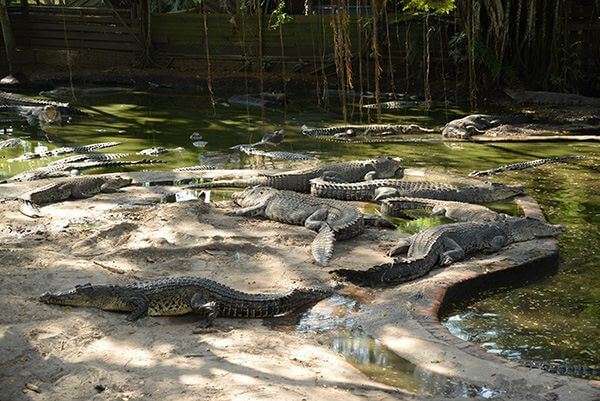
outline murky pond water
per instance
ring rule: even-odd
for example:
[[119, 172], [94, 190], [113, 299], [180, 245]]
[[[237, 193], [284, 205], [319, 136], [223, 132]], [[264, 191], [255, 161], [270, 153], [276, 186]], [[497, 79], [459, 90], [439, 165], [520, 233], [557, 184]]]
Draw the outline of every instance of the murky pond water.
[[[567, 233], [560, 238], [562, 260], [558, 274], [518, 288], [494, 291], [467, 305], [460, 305], [444, 321], [458, 335], [480, 342], [491, 351], [513, 358], [553, 360], [598, 365], [600, 358], [600, 288], [598, 284], [600, 237], [600, 181], [598, 177], [598, 145], [585, 143], [476, 144], [464, 143], [342, 144], [306, 138], [299, 134], [301, 125], [322, 126], [341, 122], [341, 114], [318, 107], [314, 99], [293, 99], [286, 110], [248, 110], [241, 108], [217, 106], [214, 112], [208, 98], [184, 95], [139, 93], [135, 94], [89, 98], [84, 102], [94, 110], [92, 116], [75, 116], [70, 123], [43, 131], [20, 123], [3, 122], [5, 128], [12, 126], [14, 135], [25, 139], [23, 147], [0, 150], [0, 179], [36, 167], [46, 165], [49, 160], [39, 159], [12, 163], [7, 161], [37, 147], [55, 148], [67, 145], [117, 141], [123, 144], [101, 151], [107, 153], [131, 153], [133, 159], [139, 159], [135, 152], [150, 147], [182, 148], [157, 157], [167, 163], [150, 168], [166, 170], [189, 165], [211, 163], [228, 168], [255, 165], [286, 167], [288, 162], [265, 162], [228, 149], [231, 145], [256, 142], [268, 130], [284, 128], [288, 135], [278, 150], [307, 153], [326, 161], [345, 159], [361, 159], [384, 154], [404, 157], [407, 166], [424, 167], [461, 174], [514, 162], [542, 157], [575, 154], [592, 155], [590, 159], [570, 164], [550, 165], [537, 169], [498, 176], [498, 180], [526, 185], [541, 205], [551, 223], [566, 225]], [[439, 110], [431, 112], [419, 109], [383, 114], [383, 122], [407, 121], [431, 127], [442, 125], [446, 117], [451, 119], [461, 114], [460, 110]], [[378, 345], [352, 335], [346, 335], [328, 342], [352, 359], [353, 349], [369, 349], [369, 361], [382, 351]], [[443, 223], [440, 218], [409, 221], [399, 227], [404, 231], [414, 232], [425, 226]], [[207, 143], [205, 147], [195, 147], [189, 137], [196, 130]], [[497, 210], [518, 213], [512, 206], [496, 205]], [[374, 376], [384, 377], [383, 368], [376, 368]]]

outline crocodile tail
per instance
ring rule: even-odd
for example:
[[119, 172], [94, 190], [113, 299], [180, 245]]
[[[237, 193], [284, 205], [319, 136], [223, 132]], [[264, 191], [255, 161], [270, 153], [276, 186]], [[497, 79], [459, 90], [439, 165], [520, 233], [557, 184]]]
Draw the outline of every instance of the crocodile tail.
[[335, 235], [334, 231], [329, 227], [331, 226], [325, 224], [321, 228], [313, 241], [311, 245], [311, 249], [313, 257], [317, 263], [321, 266], [326, 266], [332, 258], [333, 254], [334, 245], [335, 239]]
[[243, 179], [225, 180], [221, 180], [206, 182], [191, 184], [184, 187], [185, 188], [223, 188], [228, 187], [243, 188], [251, 186], [260, 185], [268, 185], [267, 177], [253, 177], [255, 178]]
[[37, 218], [43, 216], [37, 205], [28, 200], [23, 199], [19, 199], [19, 211], [26, 216], [33, 218]]
[[374, 266], [366, 270], [338, 269], [330, 272], [343, 279], [357, 285], [364, 286], [373, 287], [395, 285], [414, 280], [428, 273], [436, 263], [431, 261], [432, 257], [426, 257], [412, 260], [402, 258], [398, 258], [391, 262], [386, 263]]

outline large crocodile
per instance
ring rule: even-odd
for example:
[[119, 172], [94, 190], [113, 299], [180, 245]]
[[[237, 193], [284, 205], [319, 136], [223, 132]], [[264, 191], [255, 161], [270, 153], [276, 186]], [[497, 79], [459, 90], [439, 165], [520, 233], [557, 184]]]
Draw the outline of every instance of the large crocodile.
[[561, 163], [569, 161], [578, 160], [585, 158], [585, 156], [577, 155], [573, 156], [559, 156], [555, 157], [538, 159], [526, 162], [524, 162], [509, 164], [487, 170], [475, 171], [469, 173], [469, 176], [488, 176], [510, 171], [523, 170], [533, 168], [544, 165], [544, 164]]
[[512, 243], [526, 241], [542, 237], [556, 236], [564, 231], [564, 227], [547, 224], [543, 221], [526, 217], [515, 217], [495, 222], [465, 222], [448, 224], [426, 229], [405, 240], [400, 241], [388, 254], [395, 255], [407, 250], [407, 258], [398, 257], [391, 262], [375, 266], [363, 271], [347, 269], [339, 269], [333, 271], [336, 275], [356, 284], [368, 286], [387, 285], [394, 285], [413, 280], [426, 274], [437, 266], [444, 267], [463, 259], [469, 254], [482, 251], [489, 252], [495, 252]]
[[124, 158], [130, 155], [127, 153], [99, 153], [101, 154], [93, 153], [85, 153], [82, 154], [71, 156], [52, 161], [49, 165], [64, 164], [76, 163], [80, 162], [99, 161], [106, 161]]
[[26, 171], [9, 178], [8, 180], [2, 181], [0, 183], [4, 183], [8, 181], [32, 181], [47, 178], [64, 177], [78, 174], [80, 171], [97, 168], [123, 167], [124, 166], [150, 164], [164, 163], [162, 160], [143, 159], [135, 161], [119, 160], [95, 161], [75, 163], [66, 163], [49, 166]]
[[523, 116], [503, 116], [479, 114], [473, 114], [462, 118], [451, 121], [442, 128], [442, 137], [456, 139], [469, 140], [472, 135], [477, 134], [484, 134], [486, 130], [499, 126], [503, 124], [519, 122], [524, 122], [528, 119]]
[[341, 162], [325, 164], [317, 167], [261, 176], [247, 179], [233, 180], [222, 180], [189, 185], [188, 188], [242, 187], [258, 185], [264, 185], [279, 189], [301, 192], [310, 192], [310, 179], [321, 177], [325, 179], [346, 182], [355, 182], [363, 180], [367, 176], [373, 178], [381, 178], [402, 177], [404, 169], [402, 165], [402, 159], [389, 157], [381, 157], [370, 160]]
[[516, 186], [490, 182], [486, 182], [480, 184], [454, 188], [414, 189], [407, 187], [382, 187], [375, 189], [375, 194], [372, 200], [379, 201], [393, 197], [412, 197], [436, 199], [440, 200], [461, 202], [483, 204], [503, 200], [525, 193], [526, 189], [522, 186]]
[[348, 125], [323, 128], [308, 128], [305, 124], [301, 129], [302, 134], [309, 136], [345, 136], [368, 135], [392, 135], [411, 134], [430, 133], [434, 130], [420, 127], [414, 124], [406, 125], [382, 124], [372, 124], [368, 125]]
[[299, 153], [295, 153], [282, 151], [264, 151], [256, 149], [249, 145], [243, 145], [239, 147], [240, 151], [248, 155], [262, 157], [279, 160], [317, 160], [317, 158]]
[[[27, 160], [38, 158], [56, 156], [73, 153], [89, 153], [101, 149], [115, 146], [120, 144], [120, 142], [105, 142], [103, 143], [98, 143], [76, 147], [63, 147], [45, 151], [33, 152], [28, 152], [16, 158], [10, 159], [11, 162]], [[112, 160], [112, 157], [104, 158], [100, 155], [96, 155], [99, 157], [91, 156], [85, 159], [104, 160]], [[79, 161], [85, 160], [78, 156], [74, 156], [74, 158], [79, 158]]]
[[323, 198], [329, 198], [341, 200], [358, 201], [370, 201], [374, 200], [376, 190], [383, 187], [388, 188], [396, 188], [400, 191], [405, 192], [434, 191], [441, 190], [454, 190], [458, 187], [449, 184], [434, 182], [421, 182], [405, 181], [398, 179], [373, 179], [361, 182], [347, 183], [343, 183], [328, 181], [321, 178], [315, 178], [310, 181], [311, 187], [311, 195]]
[[505, 219], [507, 215], [496, 212], [484, 206], [462, 202], [446, 201], [423, 198], [397, 197], [383, 200], [381, 204], [381, 213], [389, 216], [407, 218], [413, 218], [405, 212], [408, 210], [421, 209], [429, 209], [433, 215], [442, 215], [457, 222], [467, 222], [471, 221], [476, 222], [489, 221], [493, 221]]
[[43, 293], [39, 300], [44, 303], [74, 306], [93, 307], [108, 311], [129, 312], [127, 320], [134, 321], [144, 316], [173, 316], [194, 313], [202, 317], [206, 326], [210, 325], [216, 317], [243, 318], [266, 318], [286, 315], [314, 303], [331, 295], [332, 291], [327, 288], [296, 288], [282, 294], [254, 294], [244, 293], [208, 279], [196, 277], [174, 277], [170, 278], [139, 282], [127, 285], [99, 285], [85, 284], [66, 291]]
[[21, 195], [18, 199], [20, 212], [29, 217], [41, 217], [42, 215], [38, 206], [46, 204], [60, 202], [69, 199], [81, 199], [91, 197], [101, 192], [113, 192], [120, 188], [130, 185], [132, 181], [130, 178], [123, 178], [119, 176], [90, 176], [70, 179], [66, 181], [47, 184]]
[[364, 232], [364, 221], [361, 213], [353, 206], [344, 202], [327, 199], [321, 199], [291, 191], [285, 191], [263, 186], [255, 186], [232, 195], [232, 201], [243, 208], [231, 213], [240, 216], [264, 216], [270, 219], [288, 224], [301, 225], [318, 233], [311, 246], [313, 256], [317, 263], [323, 266], [327, 265], [333, 254], [333, 244], [336, 239], [345, 240], [356, 236]]

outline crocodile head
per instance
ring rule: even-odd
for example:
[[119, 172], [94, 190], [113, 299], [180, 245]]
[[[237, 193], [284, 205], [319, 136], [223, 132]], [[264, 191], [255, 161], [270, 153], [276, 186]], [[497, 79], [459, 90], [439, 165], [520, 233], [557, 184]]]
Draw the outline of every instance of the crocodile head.
[[515, 185], [509, 185], [498, 183], [490, 182], [486, 182], [482, 185], [490, 190], [491, 194], [490, 193], [491, 198], [490, 201], [497, 201], [511, 198], [518, 195], [525, 194], [527, 189], [523, 186]]
[[554, 237], [564, 232], [565, 228], [564, 226], [548, 224], [541, 220], [529, 217], [519, 217], [517, 218], [508, 219], [503, 222], [508, 226], [507, 234], [512, 238], [513, 242], [518, 242], [530, 240], [537, 238], [550, 237]]
[[377, 178], [383, 179], [384, 178], [402, 178], [404, 174], [404, 170], [403, 161], [401, 158], [385, 157], [380, 157], [373, 159], [368, 162], [373, 168], [376, 173]]
[[47, 105], [43, 107], [43, 108], [39, 116], [40, 121], [44, 123], [50, 124], [55, 123], [59, 123], [63, 120], [60, 112], [58, 108], [52, 105]]
[[243, 191], [234, 193], [231, 198], [233, 202], [239, 206], [244, 207], [248, 207], [261, 204], [265, 202], [276, 193], [279, 192], [275, 189], [270, 187], [258, 185], [256, 186], [247, 188]]
[[94, 307], [107, 310], [120, 311], [125, 311], [130, 310], [127, 305], [126, 298], [120, 295], [121, 288], [109, 285], [93, 285], [89, 284], [78, 285], [69, 290], [56, 292], [46, 292], [39, 297], [39, 301], [43, 303], [73, 306]]
[[131, 185], [133, 179], [129, 178], [125, 178], [120, 176], [115, 176], [107, 179], [103, 187], [105, 189], [115, 190], [124, 187]]

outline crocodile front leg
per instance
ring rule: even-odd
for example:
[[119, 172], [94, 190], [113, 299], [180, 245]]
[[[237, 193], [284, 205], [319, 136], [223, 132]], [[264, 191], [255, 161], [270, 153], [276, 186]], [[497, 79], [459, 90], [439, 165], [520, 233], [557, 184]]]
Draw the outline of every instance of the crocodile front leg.
[[441, 254], [439, 260], [439, 265], [443, 267], [465, 258], [465, 252], [463, 248], [453, 240], [450, 238], [444, 238], [443, 248], [447, 250]]
[[192, 296], [190, 301], [190, 305], [193, 311], [205, 319], [199, 323], [198, 328], [206, 328], [211, 326], [217, 316], [217, 303], [213, 301], [208, 303], [207, 300], [201, 293], [197, 293]]
[[326, 221], [328, 213], [327, 208], [322, 208], [317, 210], [309, 216], [307, 218], [304, 223], [305, 227], [313, 231], [319, 231], [323, 225]]
[[415, 235], [413, 235], [408, 237], [400, 239], [394, 247], [390, 249], [387, 253], [388, 256], [395, 256], [401, 254], [406, 253], [410, 247], [413, 241], [414, 241]]

